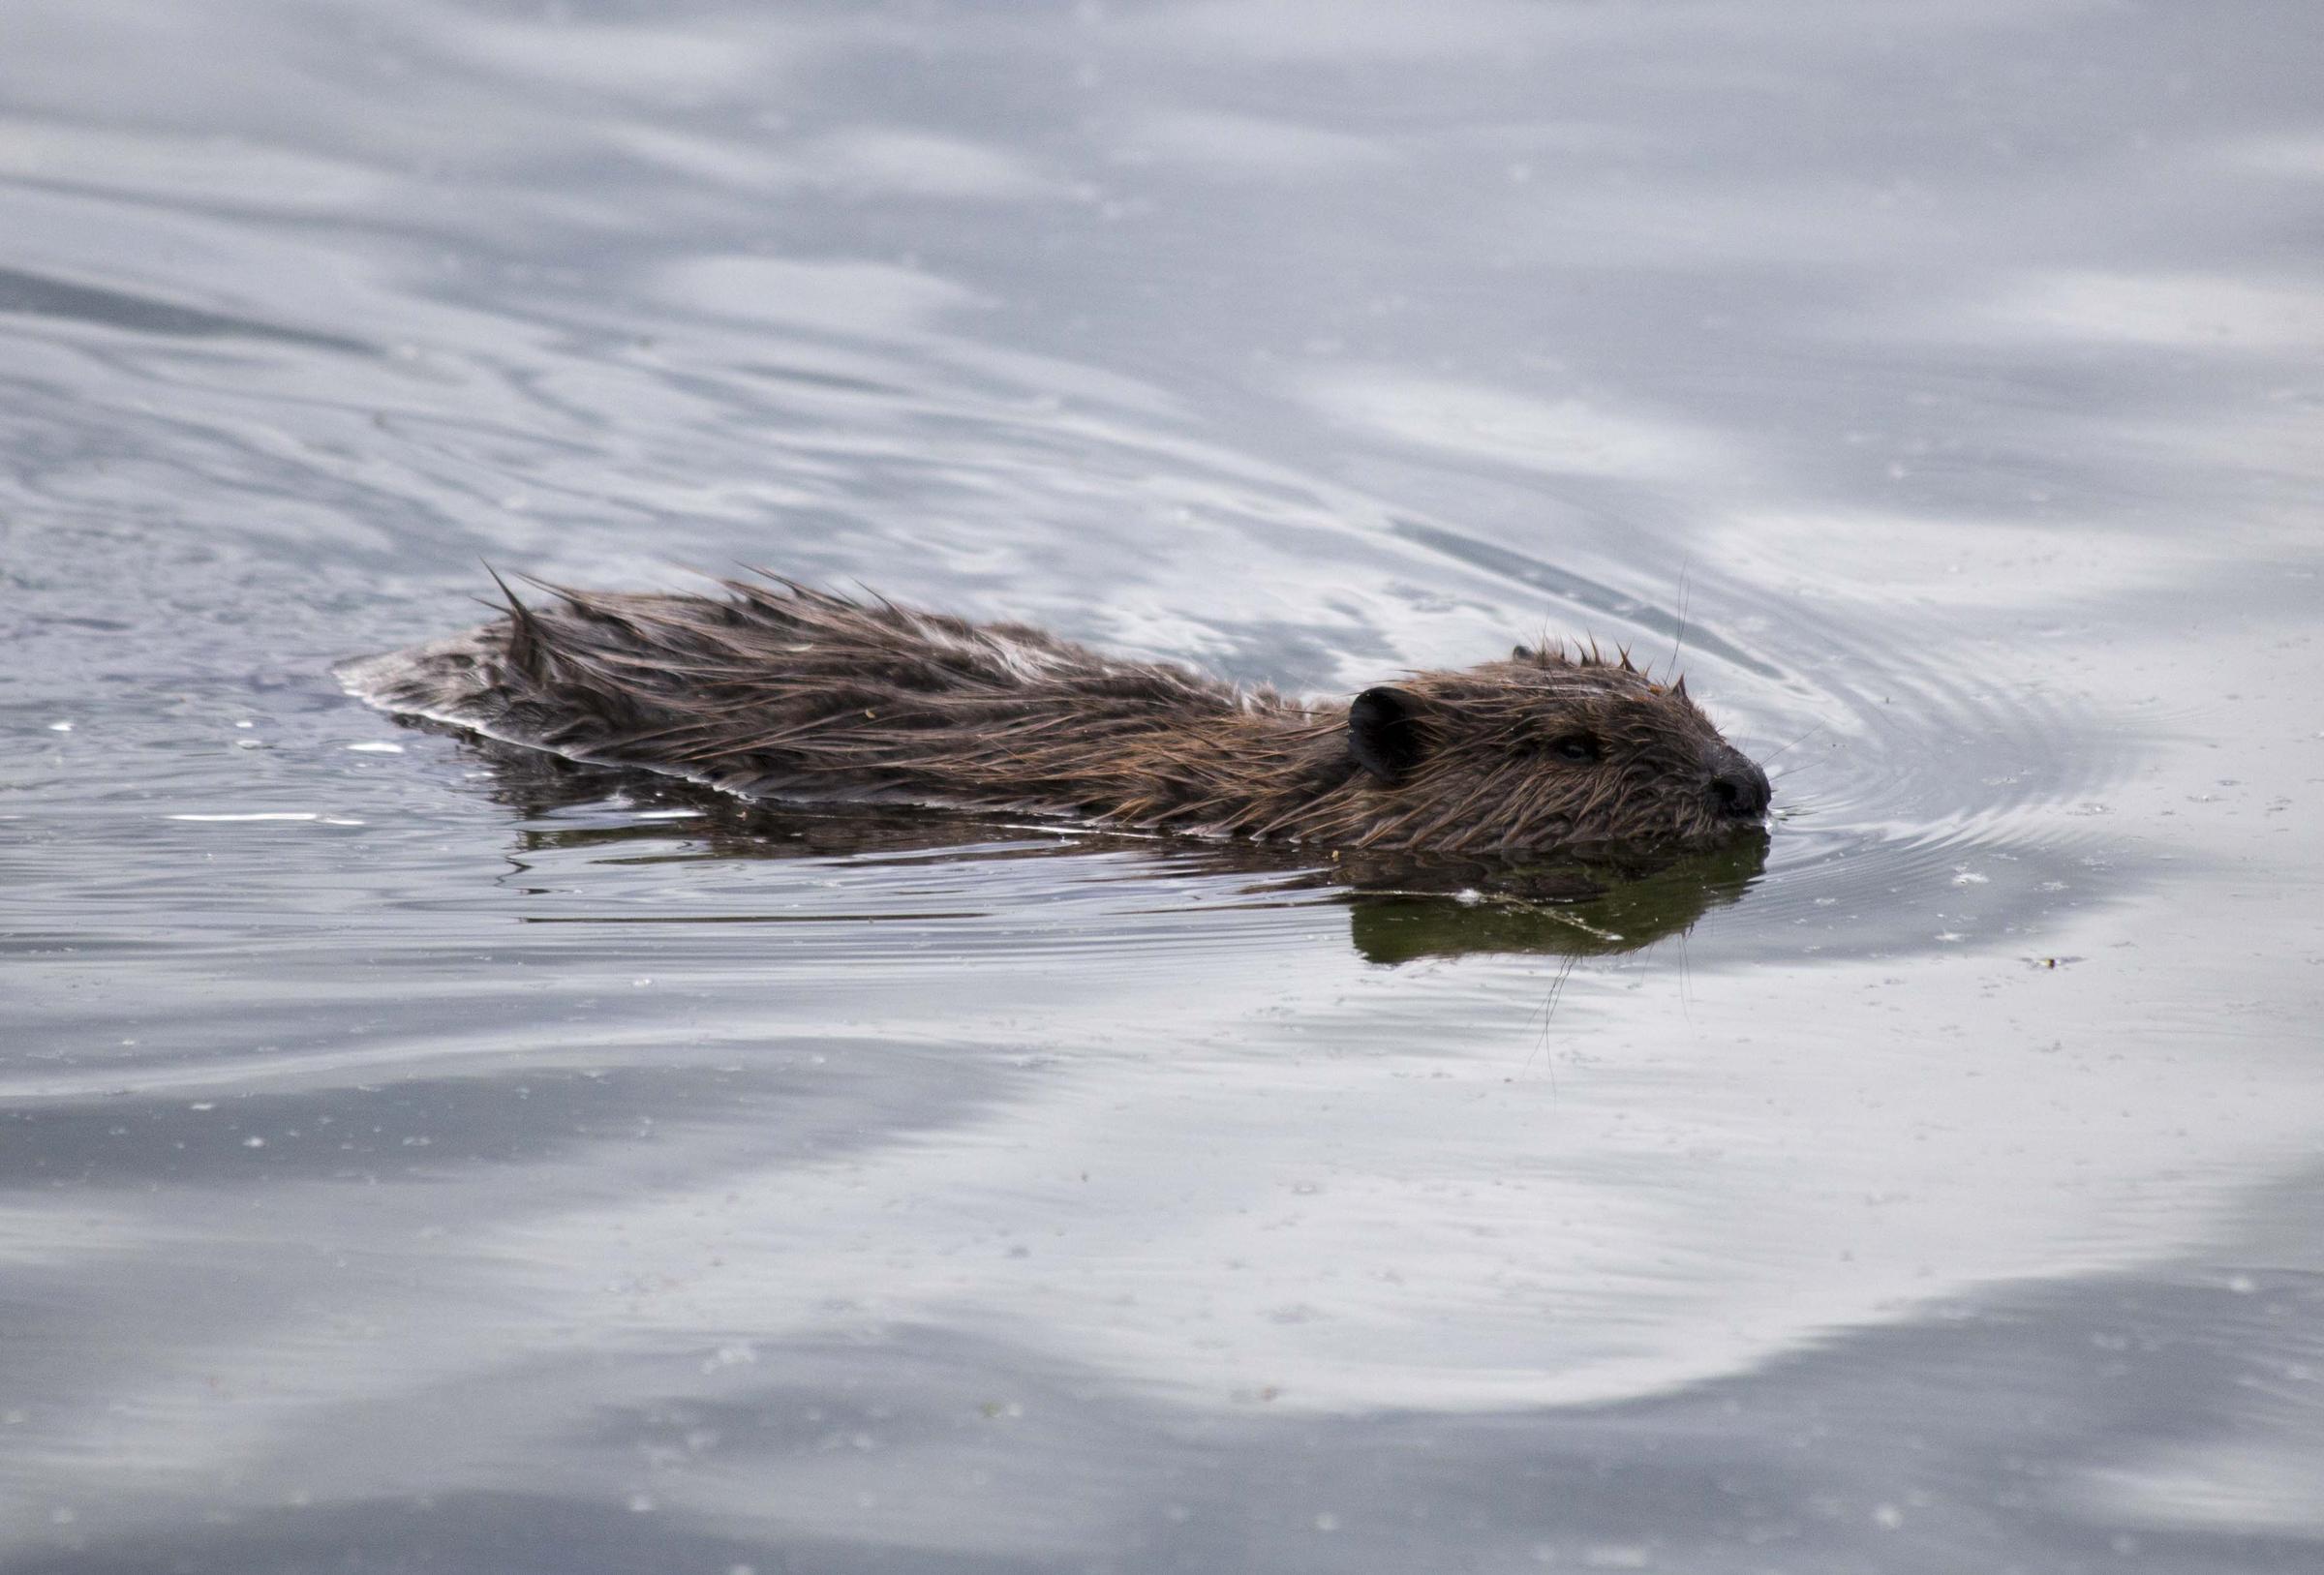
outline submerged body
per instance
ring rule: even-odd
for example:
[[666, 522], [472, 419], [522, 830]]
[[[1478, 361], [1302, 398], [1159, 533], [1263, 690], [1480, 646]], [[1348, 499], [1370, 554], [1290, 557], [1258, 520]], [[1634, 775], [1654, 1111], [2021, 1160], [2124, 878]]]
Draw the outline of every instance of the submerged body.
[[1244, 689], [1176, 665], [1113, 658], [1020, 624], [972, 622], [878, 602], [862, 603], [775, 580], [727, 583], [724, 596], [553, 591], [554, 599], [444, 640], [341, 666], [342, 682], [370, 704], [581, 760], [664, 772], [747, 797], [815, 801], [869, 799], [1060, 815], [1138, 828], [1423, 854], [1639, 854], [1711, 847], [1764, 820], [1769, 795], [1764, 773], [1725, 741], [1678, 684], [1657, 683], [1623, 661], [1518, 648], [1508, 659], [1368, 689], [1345, 706], [1298, 704], [1269, 689]]

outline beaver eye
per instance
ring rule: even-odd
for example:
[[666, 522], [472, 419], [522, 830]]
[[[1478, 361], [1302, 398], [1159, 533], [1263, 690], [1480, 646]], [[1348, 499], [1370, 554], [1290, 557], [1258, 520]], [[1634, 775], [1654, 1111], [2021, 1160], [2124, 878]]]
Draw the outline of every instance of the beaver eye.
[[1596, 739], [1587, 734], [1572, 734], [1558, 738], [1549, 744], [1550, 752], [1559, 759], [1574, 764], [1593, 763], [1601, 759], [1602, 751]]

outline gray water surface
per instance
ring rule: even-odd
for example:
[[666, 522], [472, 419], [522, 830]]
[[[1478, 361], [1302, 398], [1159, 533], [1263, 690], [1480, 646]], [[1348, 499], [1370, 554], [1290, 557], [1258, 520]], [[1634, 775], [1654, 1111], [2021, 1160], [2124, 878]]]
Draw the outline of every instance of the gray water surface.
[[[2309, 4], [1290, 3], [816, 6], [15, 2], [0, 24], [0, 1567], [4, 1571], [2310, 1571], [2324, 1568], [2324, 20]], [[1779, 780], [1765, 858], [1539, 908], [1352, 893], [1307, 863], [1057, 826], [710, 805], [635, 780], [500, 761], [347, 700], [328, 667], [474, 622], [482, 560], [589, 586], [689, 586], [741, 562], [1325, 694], [1562, 635], [1668, 662]]]

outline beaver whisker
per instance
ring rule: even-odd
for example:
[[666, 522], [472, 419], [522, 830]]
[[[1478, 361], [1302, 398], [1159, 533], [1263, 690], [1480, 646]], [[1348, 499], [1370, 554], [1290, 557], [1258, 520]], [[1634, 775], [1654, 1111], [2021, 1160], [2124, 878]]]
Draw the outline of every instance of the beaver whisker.
[[1769, 762], [1823, 731], [1826, 724], [1818, 724], [1789, 742], [1755, 762], [1763, 771]]
[[1673, 674], [1677, 673], [1687, 628], [1690, 586], [1689, 582], [1690, 560], [1682, 560], [1679, 591], [1679, 602], [1673, 647], [1668, 665]]

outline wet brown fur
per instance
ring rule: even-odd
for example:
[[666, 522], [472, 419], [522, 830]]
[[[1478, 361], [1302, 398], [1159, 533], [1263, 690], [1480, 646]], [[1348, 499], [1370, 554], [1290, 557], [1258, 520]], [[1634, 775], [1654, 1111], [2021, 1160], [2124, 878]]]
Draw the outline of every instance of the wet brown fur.
[[1766, 778], [1726, 742], [1684, 691], [1595, 651], [1526, 651], [1468, 670], [1422, 672], [1341, 705], [1298, 704], [1267, 688], [1243, 689], [1177, 665], [1114, 658], [1018, 623], [989, 624], [830, 594], [770, 577], [725, 582], [725, 595], [586, 592], [545, 586], [553, 598], [529, 607], [509, 593], [505, 617], [461, 635], [340, 668], [348, 688], [373, 704], [582, 760], [650, 769], [749, 797], [805, 800], [872, 799], [1071, 816], [1145, 829], [1420, 853], [1648, 852], [1711, 846], [1764, 818]]

